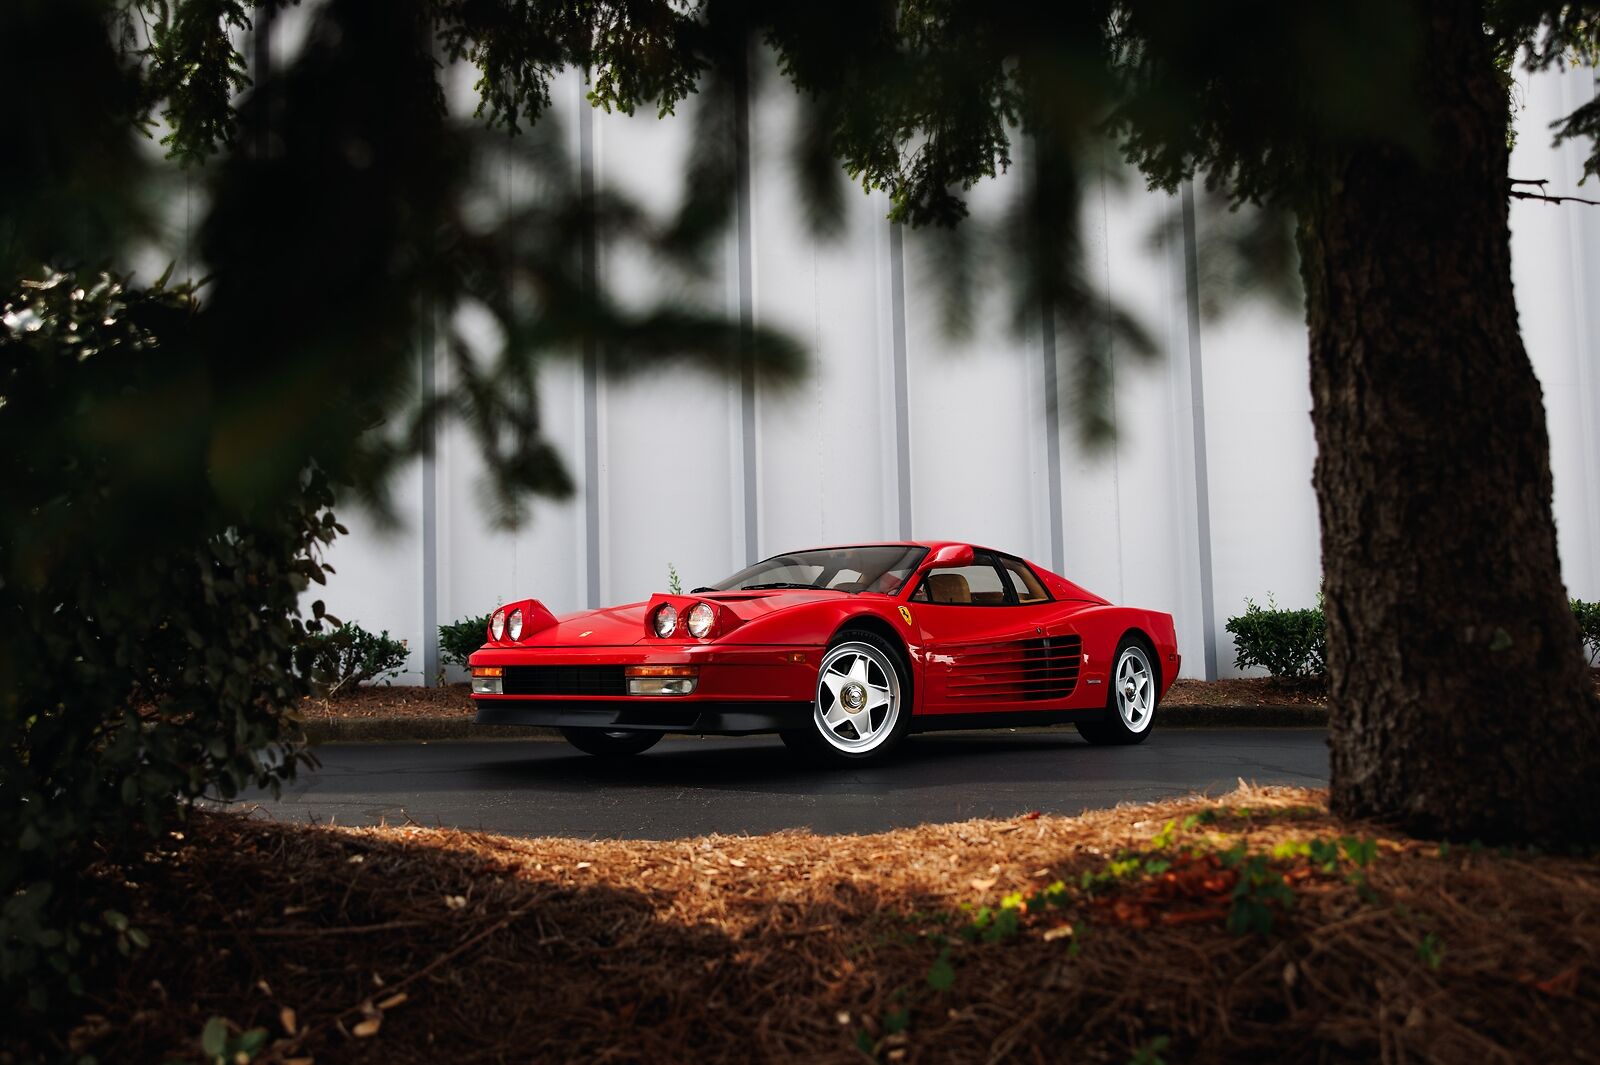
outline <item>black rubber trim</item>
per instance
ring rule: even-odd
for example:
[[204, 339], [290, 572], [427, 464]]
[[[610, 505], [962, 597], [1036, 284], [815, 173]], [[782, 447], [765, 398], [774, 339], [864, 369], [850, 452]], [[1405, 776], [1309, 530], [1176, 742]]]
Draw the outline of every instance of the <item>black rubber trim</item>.
[[911, 732], [1031, 727], [1068, 723], [1102, 721], [1107, 709], [1100, 707], [1068, 710], [918, 715], [912, 717]]
[[810, 702], [696, 702], [675, 705], [665, 700], [594, 700], [572, 701], [543, 699], [535, 700], [499, 700], [479, 702], [475, 723], [482, 725], [521, 725], [716, 734], [743, 734], [778, 731], [803, 726], [811, 721], [813, 708]]

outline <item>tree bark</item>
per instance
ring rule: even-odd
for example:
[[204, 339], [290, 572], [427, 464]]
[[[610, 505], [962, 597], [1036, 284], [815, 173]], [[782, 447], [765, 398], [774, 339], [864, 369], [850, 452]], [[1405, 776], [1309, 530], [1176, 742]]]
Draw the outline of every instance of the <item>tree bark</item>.
[[1560, 574], [1542, 393], [1520, 338], [1510, 270], [1505, 91], [1490, 56], [1481, 3], [1464, 0], [1413, 0], [1423, 32], [1416, 79], [1430, 128], [1419, 151], [1370, 143], [1328, 152], [1319, 187], [1301, 212], [1300, 247], [1307, 294], [1331, 700], [1331, 798], [1339, 814], [1395, 820], [1413, 834], [1490, 841], [1570, 842], [1600, 837], [1600, 714]]

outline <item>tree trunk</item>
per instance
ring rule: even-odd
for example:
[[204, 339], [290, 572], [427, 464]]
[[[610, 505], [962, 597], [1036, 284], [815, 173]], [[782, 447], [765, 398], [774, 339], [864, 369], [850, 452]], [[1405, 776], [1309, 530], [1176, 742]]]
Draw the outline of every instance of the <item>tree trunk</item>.
[[1412, 0], [1422, 14], [1417, 86], [1427, 110], [1428, 144], [1418, 153], [1370, 143], [1330, 153], [1320, 189], [1301, 212], [1300, 246], [1307, 292], [1331, 698], [1332, 804], [1339, 814], [1395, 820], [1415, 834], [1490, 841], [1559, 842], [1600, 837], [1600, 716], [1560, 574], [1542, 393], [1520, 338], [1510, 270], [1505, 90], [1491, 61], [1480, 2]]

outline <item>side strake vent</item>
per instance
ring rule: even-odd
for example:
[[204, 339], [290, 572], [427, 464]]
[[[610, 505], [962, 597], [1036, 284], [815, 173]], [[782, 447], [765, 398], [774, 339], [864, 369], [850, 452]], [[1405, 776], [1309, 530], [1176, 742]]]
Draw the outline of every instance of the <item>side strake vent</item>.
[[948, 681], [950, 697], [995, 701], [1056, 700], [1070, 695], [1075, 690], [1081, 663], [1081, 638], [1075, 634], [985, 645], [980, 649], [957, 653]]

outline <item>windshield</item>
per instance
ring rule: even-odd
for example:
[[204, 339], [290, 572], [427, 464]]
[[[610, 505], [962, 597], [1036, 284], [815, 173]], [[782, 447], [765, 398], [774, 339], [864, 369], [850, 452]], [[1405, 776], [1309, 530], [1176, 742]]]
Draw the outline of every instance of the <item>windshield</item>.
[[828, 589], [853, 593], [865, 591], [894, 594], [913, 573], [927, 551], [925, 547], [902, 545], [880, 545], [818, 549], [782, 554], [762, 561], [705, 590], [724, 591], [787, 588]]

